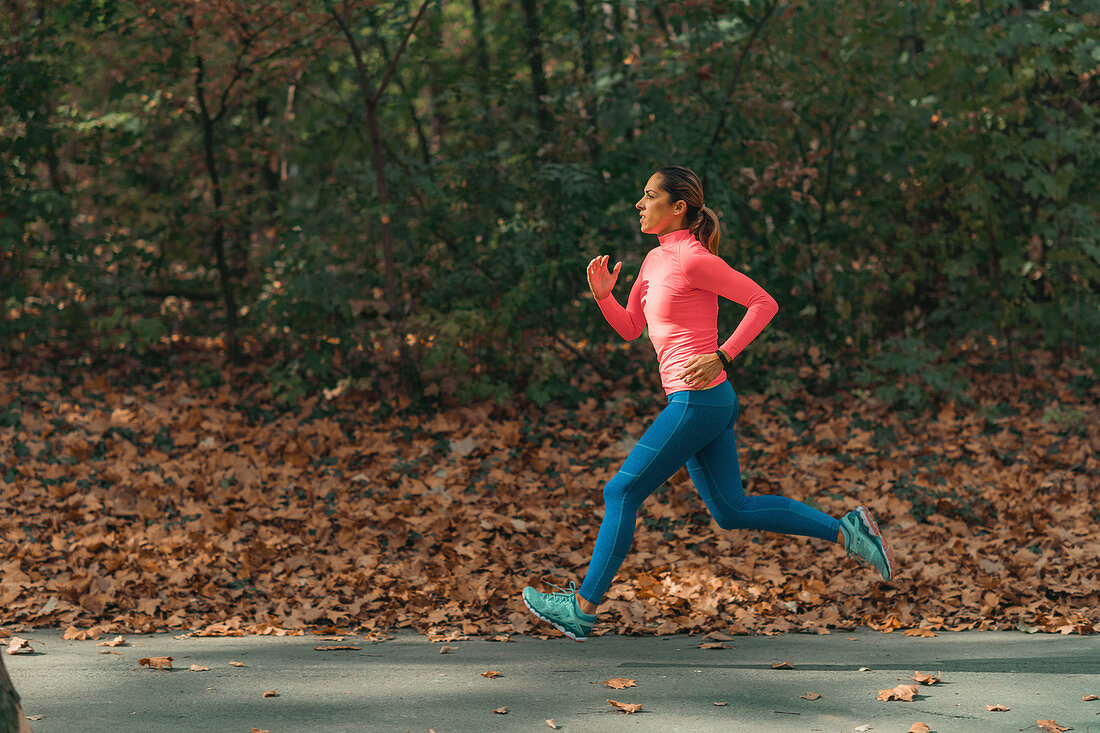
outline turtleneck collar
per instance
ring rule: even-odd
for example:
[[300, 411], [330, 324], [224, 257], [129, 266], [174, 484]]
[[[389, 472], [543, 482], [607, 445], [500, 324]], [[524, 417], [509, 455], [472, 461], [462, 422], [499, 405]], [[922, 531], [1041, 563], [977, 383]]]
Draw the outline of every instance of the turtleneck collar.
[[667, 233], [658, 237], [659, 241], [662, 246], [675, 245], [687, 241], [694, 240], [693, 236], [687, 228], [684, 228]]

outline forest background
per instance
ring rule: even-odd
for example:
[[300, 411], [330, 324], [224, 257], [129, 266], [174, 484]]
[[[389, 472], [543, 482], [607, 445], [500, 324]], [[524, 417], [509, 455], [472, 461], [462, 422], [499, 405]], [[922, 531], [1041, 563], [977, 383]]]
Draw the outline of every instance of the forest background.
[[[0, 460], [3, 622], [232, 631], [331, 624], [378, 628], [459, 624], [466, 632], [528, 628], [501, 577], [530, 581], [583, 569], [599, 519], [599, 491], [659, 407], [659, 386], [648, 342], [621, 344], [590, 301], [583, 266], [598, 253], [624, 262], [620, 299], [652, 242], [638, 232], [633, 204], [653, 169], [674, 162], [695, 168], [723, 225], [722, 256], [777, 297], [781, 313], [729, 370], [742, 398], [743, 461], [749, 490], [801, 497], [833, 512], [859, 499], [880, 513], [909, 563], [900, 584], [874, 591], [853, 563], [836, 572], [806, 565], [807, 541], [716, 532], [681, 473], [652, 498], [610, 609], [625, 631], [826, 629], [856, 622], [887, 629], [1012, 626], [1086, 632], [1099, 620], [1097, 572], [1077, 561], [1097, 555], [1100, 236], [1100, 15], [1089, 1], [875, 2], [574, 0], [226, 1], [10, 0], [0, 7]], [[731, 333], [744, 310], [724, 303], [718, 330]], [[817, 548], [824, 566], [848, 561]]]

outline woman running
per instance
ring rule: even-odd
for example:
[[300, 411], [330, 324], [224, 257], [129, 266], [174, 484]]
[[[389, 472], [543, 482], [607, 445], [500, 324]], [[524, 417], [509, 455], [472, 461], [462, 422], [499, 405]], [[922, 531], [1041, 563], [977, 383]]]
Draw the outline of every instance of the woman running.
[[[738, 415], [738, 400], [724, 369], [761, 331], [778, 311], [777, 302], [749, 277], [731, 268], [717, 253], [720, 236], [717, 215], [705, 205], [701, 183], [693, 171], [678, 165], [659, 169], [650, 178], [638, 203], [641, 232], [658, 236], [659, 244], [647, 253], [624, 307], [611, 295], [623, 263], [608, 271], [608, 256], [595, 257], [586, 267], [591, 292], [608, 323], [626, 340], [636, 339], [647, 325], [656, 352], [662, 384], [669, 402], [631, 451], [618, 473], [604, 487], [605, 512], [586, 575], [579, 591], [572, 580], [563, 592], [541, 593], [528, 586], [521, 593], [530, 611], [578, 642], [586, 640], [596, 620], [596, 610], [632, 545], [637, 510], [647, 497], [684, 465], [713, 518], [722, 529], [757, 529], [840, 542], [850, 554], [876, 568], [887, 581], [896, 569], [892, 553], [869, 510], [858, 506], [839, 520], [800, 502], [780, 496], [744, 496], [733, 428]], [[730, 337], [717, 348], [718, 295], [747, 307], [747, 312]]]

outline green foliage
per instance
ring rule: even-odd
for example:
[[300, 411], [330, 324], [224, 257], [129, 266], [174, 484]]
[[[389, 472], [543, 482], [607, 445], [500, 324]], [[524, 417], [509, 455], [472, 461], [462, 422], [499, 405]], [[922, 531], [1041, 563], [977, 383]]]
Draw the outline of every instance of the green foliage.
[[[431, 3], [378, 102], [379, 140], [367, 126], [363, 88], [378, 89], [420, 5], [387, 0], [355, 8], [346, 19], [362, 54], [362, 68], [332, 16], [341, 4], [266, 3], [263, 23], [252, 23], [254, 8], [169, 2], [159, 13], [130, 1], [61, 4], [36, 23], [8, 21], [0, 83], [6, 90], [0, 117], [0, 341], [56, 339], [149, 355], [172, 338], [226, 337], [231, 318], [225, 292], [233, 294], [238, 333], [273, 360], [272, 385], [288, 400], [342, 383], [385, 392], [400, 384], [429, 399], [509, 399], [517, 393], [538, 404], [569, 400], [574, 390], [567, 343], [588, 357], [616, 338], [588, 299], [583, 266], [598, 253], [624, 261], [620, 300], [653, 240], [637, 233], [633, 207], [651, 170], [668, 163], [689, 164], [703, 175], [709, 204], [723, 215], [723, 256], [776, 295], [781, 314], [740, 363], [771, 394], [790, 393], [799, 367], [773, 369], [776, 354], [798, 360], [811, 344], [853, 368], [840, 369], [895, 407], [915, 411], [965, 395], [966, 386], [944, 355], [966, 337], [1044, 347], [1096, 359], [1100, 279], [1100, 137], [1098, 127], [1100, 21], [1087, 2], [1053, 0], [1038, 7], [1000, 0], [927, 4], [753, 3], [732, 0], [623, 10], [619, 3], [537, 3], [534, 19], [518, 3]], [[381, 219], [389, 217], [396, 282], [388, 293]], [[724, 303], [719, 330], [730, 333], [743, 311]], [[617, 351], [603, 365], [615, 373], [638, 365]], [[534, 67], [530, 20], [537, 25], [542, 71]], [[383, 171], [375, 170], [373, 142], [382, 146]], [[199, 103], [198, 58], [204, 62], [203, 104]], [[382, 206], [379, 174], [385, 178], [389, 204]], [[540, 72], [548, 93], [533, 96]]]
[[890, 338], [866, 360], [866, 364], [854, 371], [853, 378], [857, 384], [872, 388], [875, 396], [893, 408], [916, 414], [951, 401], [957, 401], [969, 404], [973, 402], [967, 393], [969, 383], [958, 372], [959, 365], [949, 361], [941, 350], [919, 338]]

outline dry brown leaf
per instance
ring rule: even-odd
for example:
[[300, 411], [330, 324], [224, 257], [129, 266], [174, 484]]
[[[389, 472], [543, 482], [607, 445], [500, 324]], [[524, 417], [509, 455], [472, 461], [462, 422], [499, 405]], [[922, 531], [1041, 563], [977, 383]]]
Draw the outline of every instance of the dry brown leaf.
[[492, 642], [514, 642], [511, 636], [506, 634], [501, 634], [492, 636], [486, 638], [485, 641]]
[[117, 647], [126, 646], [128, 645], [123, 635], [117, 635], [114, 639], [102, 642], [98, 642], [96, 646]]
[[1100, 699], [1097, 695], [1093, 694], [1084, 694], [1083, 697], [1083, 701], [1094, 701]]
[[914, 637], [929, 638], [938, 636], [933, 630], [926, 628], [915, 628], [904, 631], [904, 636]]
[[360, 647], [356, 646], [348, 645], [332, 645], [328, 646], [322, 646], [314, 647], [315, 650], [320, 651], [351, 650], [360, 650]]
[[173, 657], [167, 656], [169, 657], [152, 657], [139, 659], [139, 666], [146, 666], [150, 669], [165, 671], [172, 669]]
[[489, 678], [497, 678], [503, 676], [500, 671], [491, 670], [481, 673], [481, 677], [482, 676]]
[[926, 724], [922, 722], [915, 722], [911, 727], [907, 733], [931, 733], [930, 727]]
[[441, 647], [439, 653], [442, 654], [447, 654], [451, 652], [453, 647], [447, 646], [446, 645]]
[[771, 668], [777, 670], [791, 670], [796, 668], [790, 661], [785, 661], [777, 663], [771, 665]]
[[728, 703], [723, 701], [724, 702], [713, 702], [712, 704], [715, 706], [719, 706], [719, 707], [728, 705]]
[[270, 733], [270, 730], [255, 728], [256, 727], [252, 728], [250, 733]]
[[210, 667], [196, 664], [192, 664], [190, 667], [190, 671], [197, 672], [210, 671]]
[[507, 714], [508, 711], [506, 707], [501, 707], [496, 709], [495, 710], [494, 708], [493, 713], [500, 714]]
[[245, 664], [238, 661], [232, 660], [231, 660], [227, 663], [231, 666], [238, 667], [243, 667], [247, 666]]
[[1001, 704], [996, 704], [994, 705], [986, 705], [987, 711], [1000, 712], [1006, 712], [1011, 709]]
[[884, 701], [912, 701], [919, 690], [919, 686], [915, 685], [905, 685], [903, 684], [891, 689], [881, 690], [878, 693], [878, 699]]
[[718, 641], [731, 641], [735, 640], [735, 637], [720, 631], [713, 631], [708, 633], [704, 638], [712, 639]]
[[94, 626], [90, 629], [83, 629], [79, 628], [74, 625], [70, 625], [63, 634], [63, 640], [78, 640], [99, 639], [100, 633]]
[[639, 704], [625, 703], [609, 699], [606, 701], [614, 707], [619, 709], [628, 714], [640, 711], [643, 705]]
[[12, 636], [6, 651], [6, 653], [10, 655], [21, 654], [30, 654], [35, 652], [30, 645], [30, 640], [16, 636]]
[[697, 644], [698, 648], [705, 649], [727, 649], [728, 647], [724, 646], [723, 642], [719, 641], [717, 642], [705, 642], [698, 645]]
[[1063, 733], [1072, 729], [1071, 728], [1062, 726], [1057, 723], [1052, 719], [1046, 719], [1042, 720], [1037, 720], [1036, 725], [1041, 729], [1049, 732], [1050, 733]]
[[607, 687], [615, 689], [623, 689], [637, 686], [636, 680], [632, 679], [618, 678], [612, 678], [603, 682]]
[[262, 693], [262, 698], [277, 697], [278, 695], [277, 691], [273, 690], [269, 690]]
[[823, 696], [815, 692], [809, 692], [806, 694], [799, 697], [807, 700], [812, 701], [819, 699]]
[[[933, 675], [922, 673], [916, 670], [911, 678], [921, 684], [928, 685], [932, 685], [941, 681], [941, 677]], [[938, 675], [942, 675], [941, 671]]]
[[556, 730], [560, 729], [560, 726], [552, 719], [548, 719], [545, 721], [549, 727]]

